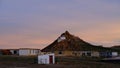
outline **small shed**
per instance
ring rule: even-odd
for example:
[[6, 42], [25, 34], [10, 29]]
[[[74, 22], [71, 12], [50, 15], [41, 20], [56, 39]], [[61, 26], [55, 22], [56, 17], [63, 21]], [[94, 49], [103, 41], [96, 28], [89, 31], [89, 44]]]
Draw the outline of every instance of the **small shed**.
[[55, 56], [53, 52], [52, 54], [50, 54], [38, 55], [38, 64], [54, 64], [55, 62]]

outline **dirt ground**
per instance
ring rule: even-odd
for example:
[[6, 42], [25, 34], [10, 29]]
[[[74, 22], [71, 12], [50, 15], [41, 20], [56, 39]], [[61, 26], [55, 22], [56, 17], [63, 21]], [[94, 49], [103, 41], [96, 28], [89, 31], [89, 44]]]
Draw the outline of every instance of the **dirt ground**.
[[0, 68], [120, 68], [120, 64], [118, 63], [108, 63], [97, 61], [100, 59], [87, 58], [73, 57], [58, 57], [57, 56], [56, 61], [57, 59], [56, 64], [43, 65], [42, 63], [42, 65], [35, 63], [36, 59], [35, 58], [37, 57], [26, 57], [12, 56], [0, 56]]
[[91, 64], [93, 63], [89, 64], [52, 64], [46, 65], [34, 64], [30, 64], [22, 63], [24, 64], [18, 63], [11, 63], [7, 64], [0, 64], [0, 68], [120, 68], [120, 65], [114, 64], [109, 65], [111, 64], [99, 64], [95, 65], [97, 64]]

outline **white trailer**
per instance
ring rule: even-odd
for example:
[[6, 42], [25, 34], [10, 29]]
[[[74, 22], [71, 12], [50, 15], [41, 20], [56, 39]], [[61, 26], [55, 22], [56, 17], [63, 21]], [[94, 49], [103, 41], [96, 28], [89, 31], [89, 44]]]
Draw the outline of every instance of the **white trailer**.
[[114, 57], [118, 56], [118, 52], [112, 52], [112, 57]]
[[54, 64], [55, 62], [55, 56], [52, 52], [52, 54], [50, 54], [38, 55], [38, 64]]
[[38, 55], [40, 52], [40, 50], [38, 49], [26, 48], [20, 48], [19, 51], [19, 56], [25, 56]]

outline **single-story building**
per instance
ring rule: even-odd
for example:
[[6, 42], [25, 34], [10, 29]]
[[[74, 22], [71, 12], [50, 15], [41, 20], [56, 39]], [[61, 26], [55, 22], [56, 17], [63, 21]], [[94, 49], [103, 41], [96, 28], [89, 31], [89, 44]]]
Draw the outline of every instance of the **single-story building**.
[[10, 49], [0, 49], [0, 55], [12, 55], [12, 52], [11, 54]]
[[36, 49], [28, 48], [20, 48], [19, 51], [19, 56], [25, 56], [36, 55], [40, 54], [41, 50], [40, 52], [40, 49]]
[[99, 52], [95, 51], [54, 51], [55, 55], [58, 56], [84, 56], [95, 57], [99, 57]]
[[38, 64], [54, 64], [55, 62], [55, 57], [54, 53], [50, 53], [52, 54], [48, 54], [38, 55]]
[[117, 57], [118, 56], [118, 52], [100, 52], [100, 57], [107, 57], [105, 58], [113, 57]]

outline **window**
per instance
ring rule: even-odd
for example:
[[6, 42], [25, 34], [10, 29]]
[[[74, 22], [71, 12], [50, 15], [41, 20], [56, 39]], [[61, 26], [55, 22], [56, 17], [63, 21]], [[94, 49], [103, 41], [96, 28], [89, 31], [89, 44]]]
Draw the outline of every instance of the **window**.
[[59, 51], [58, 54], [62, 54], [62, 51]]
[[77, 56], [77, 53], [74, 53], [75, 56]]
[[82, 56], [85, 56], [85, 53], [82, 53]]
[[88, 51], [87, 56], [91, 56], [91, 53], [89, 52]]
[[17, 51], [15, 49], [14, 54], [17, 54]]

